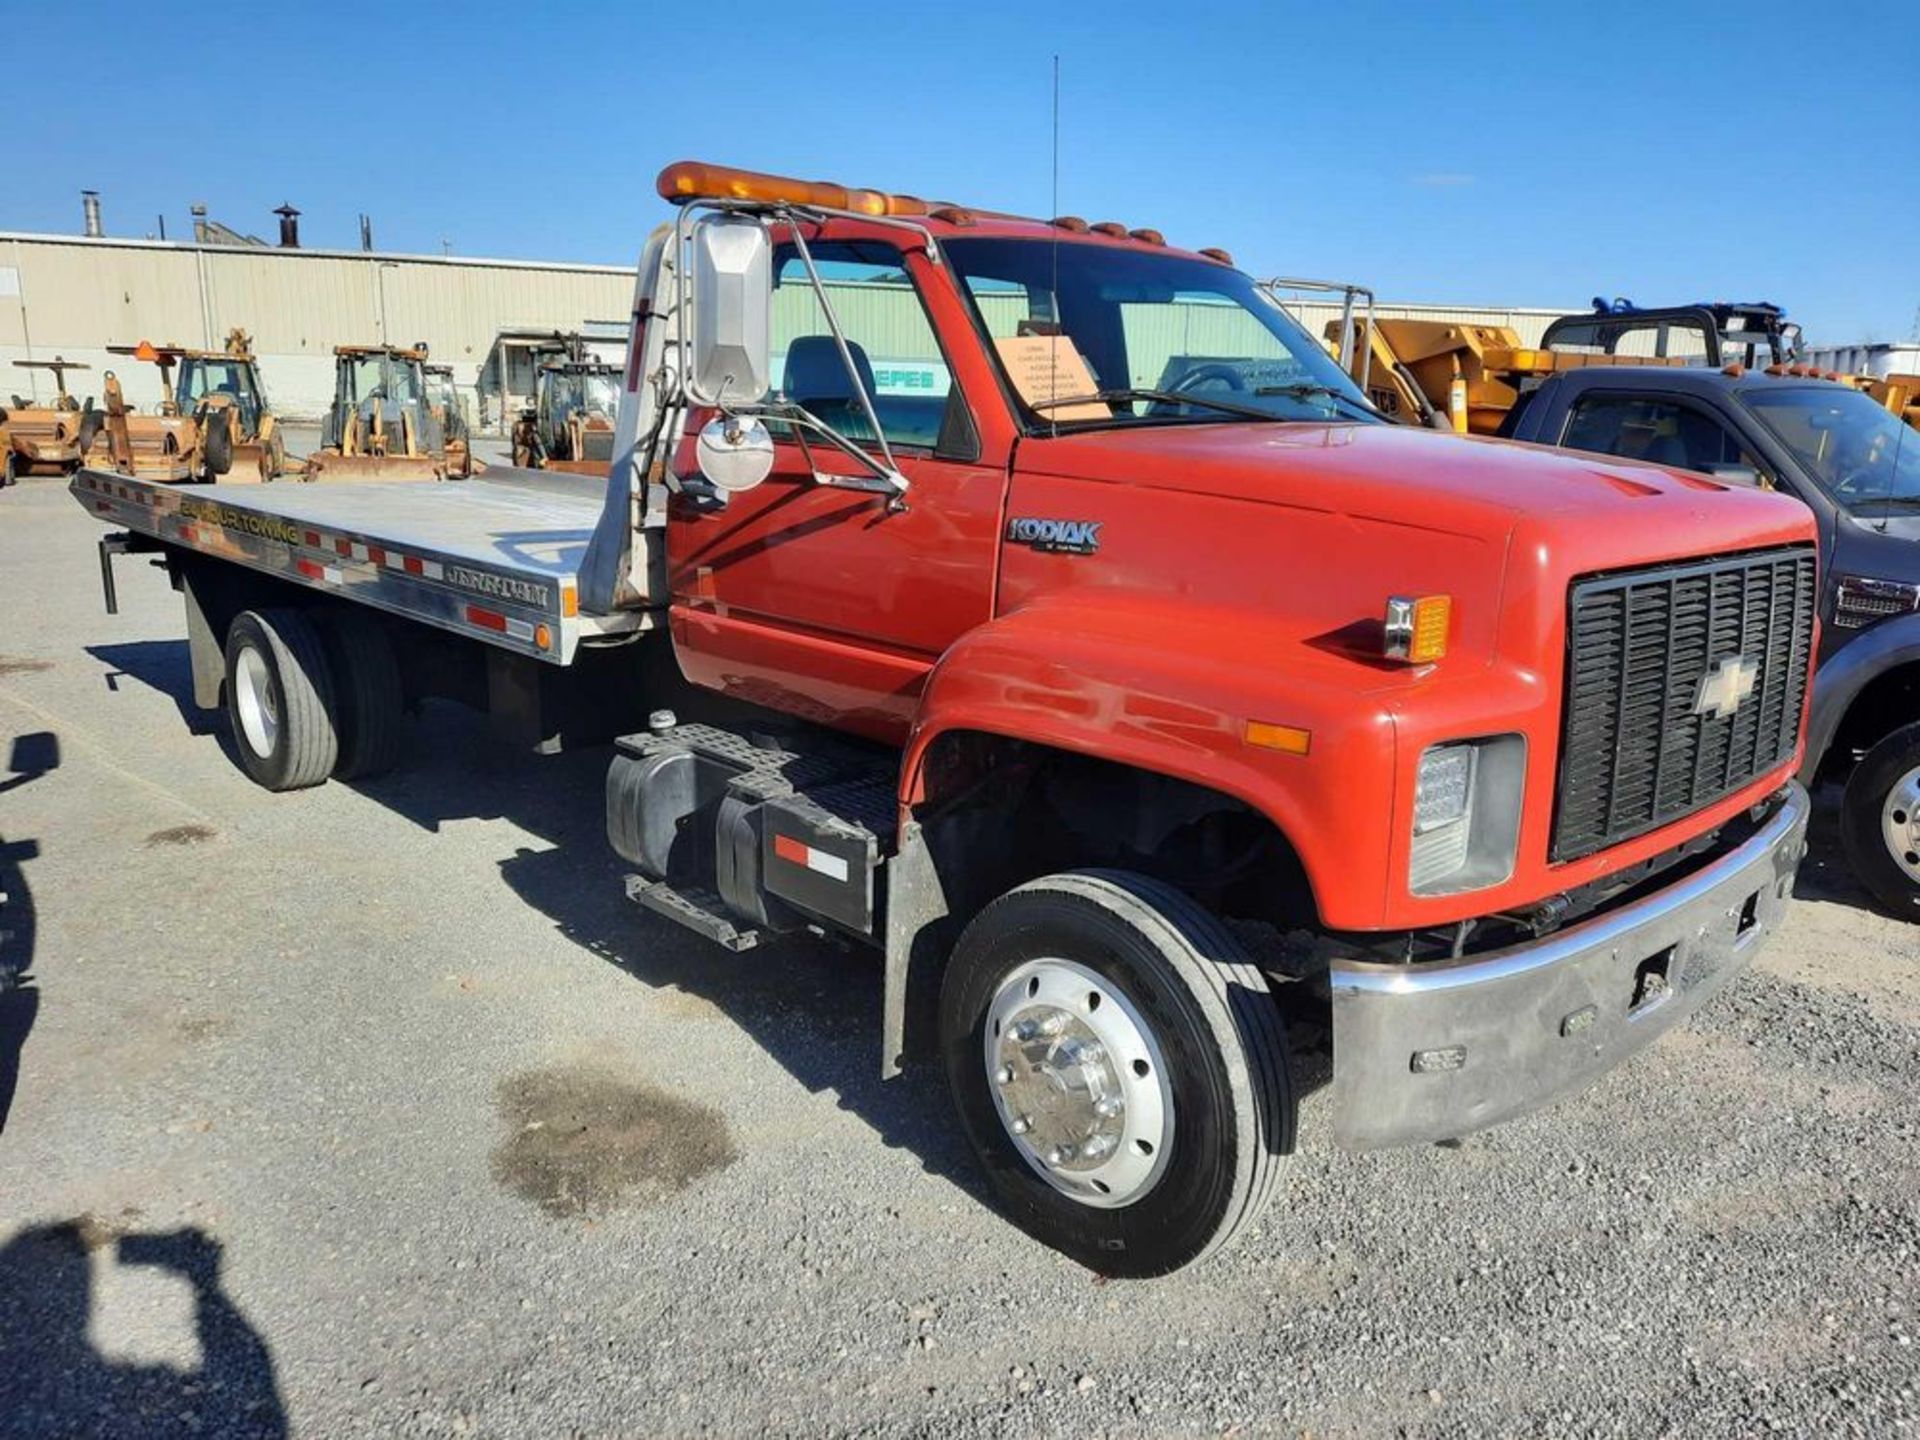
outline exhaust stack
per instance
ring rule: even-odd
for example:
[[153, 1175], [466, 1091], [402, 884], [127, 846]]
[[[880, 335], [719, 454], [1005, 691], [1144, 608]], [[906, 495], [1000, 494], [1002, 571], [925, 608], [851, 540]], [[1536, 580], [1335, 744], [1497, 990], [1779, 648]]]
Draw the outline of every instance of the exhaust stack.
[[289, 203], [285, 203], [274, 211], [280, 222], [279, 243], [281, 248], [300, 248], [298, 221], [301, 213]]
[[83, 207], [83, 234], [89, 238], [102, 238], [104, 234], [101, 216], [99, 192], [92, 190], [81, 191]]

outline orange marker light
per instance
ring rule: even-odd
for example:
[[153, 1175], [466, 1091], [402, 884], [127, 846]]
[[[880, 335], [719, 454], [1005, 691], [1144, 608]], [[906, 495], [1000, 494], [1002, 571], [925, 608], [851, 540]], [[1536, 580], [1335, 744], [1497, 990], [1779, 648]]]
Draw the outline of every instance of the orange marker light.
[[1443, 657], [1447, 651], [1451, 621], [1451, 598], [1445, 594], [1413, 598], [1395, 597], [1388, 600], [1384, 631], [1384, 653], [1389, 658], [1416, 664], [1432, 663]]
[[1305, 756], [1309, 753], [1311, 736], [1310, 731], [1304, 728], [1250, 720], [1245, 723], [1243, 736], [1247, 744], [1291, 755]]
[[154, 346], [149, 341], [142, 339], [137, 345], [133, 353], [135, 358], [144, 362], [153, 362], [157, 360], [158, 353]]

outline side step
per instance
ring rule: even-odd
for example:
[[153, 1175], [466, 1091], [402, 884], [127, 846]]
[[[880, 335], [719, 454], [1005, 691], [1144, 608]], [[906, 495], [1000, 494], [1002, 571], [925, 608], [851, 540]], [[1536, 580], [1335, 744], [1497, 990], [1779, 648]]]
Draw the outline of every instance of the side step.
[[678, 890], [664, 881], [650, 881], [639, 875], [627, 875], [626, 896], [644, 907], [697, 933], [728, 950], [736, 953], [755, 948], [762, 934], [757, 928], [739, 926], [725, 912], [720, 895], [709, 889]]

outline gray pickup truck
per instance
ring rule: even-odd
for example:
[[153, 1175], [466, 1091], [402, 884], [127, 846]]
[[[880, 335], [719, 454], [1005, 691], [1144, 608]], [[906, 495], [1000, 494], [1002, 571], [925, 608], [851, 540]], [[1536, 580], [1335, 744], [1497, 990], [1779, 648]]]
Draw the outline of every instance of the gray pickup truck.
[[1819, 377], [1747, 371], [1737, 364], [1724, 368], [1606, 367], [1561, 371], [1523, 395], [1501, 429], [1507, 438], [1637, 460], [1791, 494], [1811, 508], [1819, 524], [1822, 637], [1802, 779], [1843, 779], [1842, 842], [1855, 874], [1892, 914], [1920, 922], [1920, 544], [1920, 434], [1861, 392]]

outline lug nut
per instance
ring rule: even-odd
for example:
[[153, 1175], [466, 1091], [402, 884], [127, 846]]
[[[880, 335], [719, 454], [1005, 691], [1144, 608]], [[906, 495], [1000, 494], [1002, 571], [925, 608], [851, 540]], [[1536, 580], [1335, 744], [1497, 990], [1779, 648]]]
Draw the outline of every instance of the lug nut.
[[1025, 1117], [1020, 1117], [1013, 1121], [1010, 1128], [1015, 1135], [1024, 1135], [1031, 1129], [1031, 1121]]
[[1009, 1084], [1013, 1078], [1013, 1071], [1011, 1067], [1003, 1065], [996, 1071], [995, 1078], [997, 1082], [1002, 1085]]

